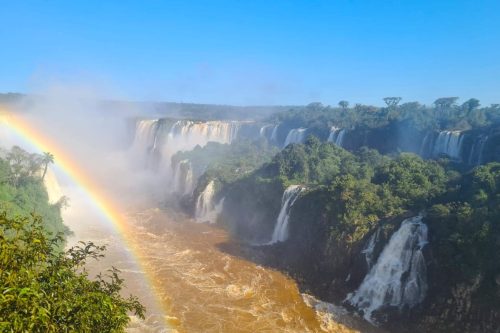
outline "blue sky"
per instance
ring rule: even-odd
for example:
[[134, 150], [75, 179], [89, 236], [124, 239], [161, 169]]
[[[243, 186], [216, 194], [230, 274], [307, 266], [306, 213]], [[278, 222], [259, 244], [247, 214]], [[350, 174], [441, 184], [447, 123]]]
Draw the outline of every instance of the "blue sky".
[[138, 100], [159, 100], [208, 103], [241, 104], [303, 104], [316, 101], [334, 105], [342, 98], [352, 103], [381, 104], [384, 96], [401, 96], [406, 101], [417, 100], [426, 103], [443, 96], [477, 97], [485, 104], [500, 103], [500, 0], [401, 0], [259, 1], [123, 1], [4, 1], [0, 0], [0, 91], [36, 92], [53, 84], [62, 84], [93, 87], [105, 96]]

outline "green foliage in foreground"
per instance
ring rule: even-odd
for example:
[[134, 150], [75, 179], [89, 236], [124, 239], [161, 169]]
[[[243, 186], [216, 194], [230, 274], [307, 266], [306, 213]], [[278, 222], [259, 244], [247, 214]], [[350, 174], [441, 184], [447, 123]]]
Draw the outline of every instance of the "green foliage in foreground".
[[95, 280], [90, 280], [84, 267], [87, 260], [100, 258], [105, 247], [97, 246], [92, 243], [83, 243], [64, 252], [58, 250], [62, 241], [62, 234], [52, 238], [48, 237], [40, 217], [9, 218], [5, 212], [0, 214], [0, 332], [123, 332], [130, 319], [127, 313], [132, 312], [143, 319], [145, 310], [135, 297], [124, 298], [119, 294], [124, 284], [116, 269], [110, 270], [106, 276], [99, 275]]

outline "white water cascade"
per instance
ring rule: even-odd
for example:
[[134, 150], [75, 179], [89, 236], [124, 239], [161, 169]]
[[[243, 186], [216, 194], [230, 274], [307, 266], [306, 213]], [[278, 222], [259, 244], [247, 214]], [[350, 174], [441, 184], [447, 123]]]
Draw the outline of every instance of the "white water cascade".
[[276, 223], [272, 236], [272, 238], [268, 245], [273, 244], [279, 242], [284, 242], [288, 237], [288, 229], [290, 209], [298, 198], [300, 194], [305, 188], [299, 185], [290, 185], [285, 191], [282, 197], [282, 202], [281, 207]]
[[173, 188], [174, 192], [179, 194], [188, 195], [192, 193], [194, 185], [193, 175], [193, 171], [190, 160], [182, 160], [175, 165], [173, 179]]
[[260, 137], [265, 139], [270, 140], [273, 130], [274, 132], [275, 125], [269, 124], [268, 125], [264, 125], [260, 128], [259, 135]]
[[288, 146], [289, 144], [296, 143], [300, 143], [304, 142], [306, 135], [307, 128], [299, 128], [298, 129], [294, 129], [290, 130], [285, 140], [284, 147]]
[[476, 165], [476, 166], [481, 164], [483, 159], [483, 153], [484, 147], [489, 137], [485, 135], [480, 135], [475, 141], [471, 149], [468, 160], [468, 164], [471, 165]]
[[212, 179], [207, 185], [204, 190], [200, 193], [196, 201], [195, 214], [196, 221], [200, 223], [204, 222], [215, 223], [217, 220], [218, 215], [222, 212], [222, 210], [225, 198], [222, 198], [219, 202], [215, 203], [215, 184]]
[[377, 229], [372, 235], [369, 239], [368, 242], [364, 248], [363, 247], [362, 253], [365, 254], [365, 259], [367, 263], [368, 269], [371, 269], [373, 262], [374, 251], [380, 235], [380, 228], [377, 228]]
[[275, 125], [274, 125], [271, 135], [270, 141], [273, 143], [277, 143], [277, 134], [279, 126], [279, 124]]
[[54, 204], [56, 203], [64, 196], [61, 188], [55, 174], [51, 169], [52, 168], [48, 168], [44, 178], [43, 181], [45, 187], [48, 195], [49, 200], [48, 200], [50, 204]]
[[456, 159], [461, 159], [461, 151], [464, 135], [459, 131], [440, 131], [434, 143], [433, 151], [433, 155], [437, 157], [437, 156], [441, 154], [445, 154], [451, 158]]
[[427, 227], [422, 221], [422, 216], [416, 216], [403, 221], [398, 231], [394, 233], [380, 255], [376, 263], [366, 276], [358, 289], [354, 293], [347, 295], [347, 301], [363, 311], [365, 320], [375, 323], [371, 316], [374, 311], [385, 306], [393, 306], [401, 309], [405, 306], [412, 307], [424, 300], [427, 290], [426, 267], [422, 249], [427, 243]]
[[340, 128], [332, 127], [330, 131], [329, 138], [328, 136], [327, 142], [331, 142], [340, 147], [342, 147], [346, 131], [345, 129]]
[[139, 157], [146, 158], [150, 152], [156, 152], [159, 156], [159, 165], [162, 170], [170, 170], [170, 159], [177, 151], [186, 151], [191, 150], [198, 145], [203, 147], [209, 142], [230, 143], [237, 137], [241, 122], [233, 121], [208, 121], [204, 122], [184, 120], [179, 120], [168, 126], [167, 120], [163, 119], [158, 119], [154, 120], [139, 120], [136, 125], [136, 131], [131, 150]]
[[139, 120], [136, 124], [135, 134], [131, 149], [132, 152], [143, 161], [147, 158], [148, 154], [156, 148], [156, 144], [157, 142], [156, 137], [158, 120]]

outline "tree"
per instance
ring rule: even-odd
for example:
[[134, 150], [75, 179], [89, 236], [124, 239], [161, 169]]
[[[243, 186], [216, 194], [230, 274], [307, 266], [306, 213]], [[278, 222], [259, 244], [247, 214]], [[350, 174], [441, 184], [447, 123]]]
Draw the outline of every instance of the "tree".
[[43, 181], [47, 171], [48, 167], [49, 164], [54, 163], [54, 155], [49, 152], [44, 152], [43, 155], [42, 159], [42, 163], [44, 166], [44, 170], [42, 176], [42, 181]]
[[437, 108], [444, 109], [449, 108], [455, 104], [458, 99], [458, 97], [443, 97], [435, 100], [434, 103], [435, 104]]
[[0, 213], [0, 332], [123, 332], [130, 320], [129, 311], [144, 319], [145, 308], [134, 295], [124, 298], [119, 294], [124, 284], [117, 269], [111, 268], [106, 275], [99, 274], [96, 280], [90, 280], [84, 266], [88, 259], [100, 259], [105, 248], [91, 243], [83, 243], [64, 252], [59, 250], [63, 238], [61, 233], [54, 237], [49, 237], [43, 226], [43, 221], [37, 216], [9, 219], [5, 213]]
[[349, 104], [349, 102], [345, 100], [342, 100], [338, 102], [338, 106], [345, 110], [346, 109], [348, 108]]
[[320, 102], [311, 102], [313, 103], [309, 103], [307, 106], [308, 109], [318, 111], [318, 110], [322, 110], [324, 107], [322, 103]]
[[462, 108], [468, 113], [469, 113], [476, 109], [480, 106], [480, 102], [478, 99], [472, 98], [462, 104]]
[[397, 106], [402, 99], [401, 97], [386, 97], [384, 98], [383, 99], [385, 103], [386, 103], [388, 107], [393, 107]]

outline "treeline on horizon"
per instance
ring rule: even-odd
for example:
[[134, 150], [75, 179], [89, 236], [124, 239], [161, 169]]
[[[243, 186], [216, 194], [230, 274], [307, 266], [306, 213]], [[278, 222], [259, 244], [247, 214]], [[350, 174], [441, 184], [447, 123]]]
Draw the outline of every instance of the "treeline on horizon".
[[474, 128], [478, 128], [500, 123], [500, 104], [493, 104], [483, 107], [478, 99], [472, 98], [467, 100], [461, 104], [457, 103], [459, 97], [445, 97], [436, 99], [433, 104], [429, 106], [416, 102], [402, 102], [402, 97], [387, 97], [383, 99], [386, 105], [382, 107], [362, 104], [355, 104], [351, 106], [349, 102], [344, 100], [340, 101], [337, 106], [326, 106], [321, 103], [312, 103], [304, 107], [296, 107], [284, 112], [280, 112], [271, 116], [270, 120], [277, 122], [285, 122], [291, 125], [306, 127], [320, 127], [330, 124], [344, 128], [364, 127], [373, 128], [382, 127], [392, 122], [406, 123], [418, 130], [432, 129], [439, 130], [468, 130]]
[[[383, 126], [390, 122], [395, 121], [410, 123], [418, 129], [466, 130], [500, 123], [500, 104], [481, 105], [480, 99], [471, 98], [459, 104], [459, 97], [439, 97], [429, 106], [416, 101], [405, 102], [401, 97], [386, 97], [381, 99], [386, 106], [377, 106], [359, 103], [352, 103], [346, 100], [341, 100], [335, 106], [325, 105], [319, 102], [314, 102], [304, 106], [268, 105], [241, 106], [176, 102], [142, 102], [111, 100], [102, 100], [102, 105], [118, 110], [133, 104], [144, 107], [147, 113], [188, 119], [211, 120], [268, 120], [277, 122], [284, 121], [301, 126], [315, 127], [321, 124], [330, 123], [346, 128], [351, 128], [359, 126], [374, 128]], [[12, 104], [26, 98], [42, 96], [17, 93], [0, 93], [0, 103]]]

